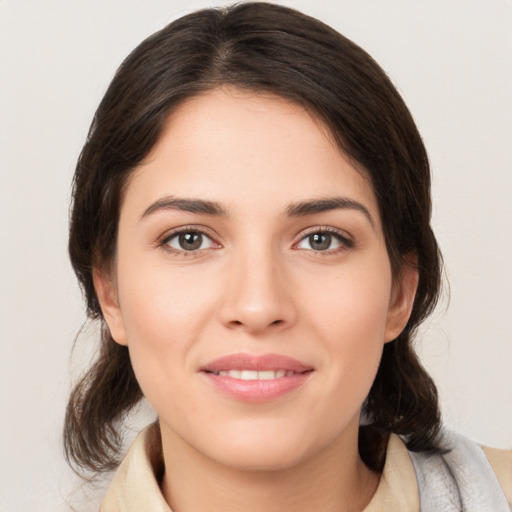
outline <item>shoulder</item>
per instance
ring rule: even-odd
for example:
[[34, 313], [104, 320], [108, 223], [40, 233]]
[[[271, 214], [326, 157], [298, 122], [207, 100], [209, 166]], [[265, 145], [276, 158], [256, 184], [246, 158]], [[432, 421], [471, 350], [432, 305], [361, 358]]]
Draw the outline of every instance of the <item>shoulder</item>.
[[481, 446], [507, 498], [508, 502], [512, 505], [512, 449], [508, 450], [491, 448], [486, 446]]
[[156, 422], [142, 431], [136, 439], [116, 472], [101, 506], [100, 512], [139, 512], [145, 510], [150, 510], [156, 512], [171, 512], [160, 490], [159, 483], [160, 476], [163, 472], [163, 460], [161, 452], [160, 431]]
[[492, 460], [491, 464], [482, 446], [448, 429], [442, 429], [442, 441], [445, 451], [435, 454], [409, 452], [417, 477], [421, 506], [421, 510], [464, 510], [501, 511], [510, 510], [510, 488], [512, 483], [509, 472], [511, 462], [510, 453], [505, 450], [495, 450], [489, 451]]

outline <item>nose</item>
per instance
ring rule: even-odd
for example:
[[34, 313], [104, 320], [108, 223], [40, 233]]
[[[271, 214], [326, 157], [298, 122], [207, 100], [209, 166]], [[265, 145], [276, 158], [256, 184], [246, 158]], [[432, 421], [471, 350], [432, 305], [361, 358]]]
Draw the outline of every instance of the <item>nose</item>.
[[296, 316], [296, 310], [294, 301], [292, 297], [293, 292], [290, 281], [287, 277], [286, 265], [269, 249], [265, 251], [249, 251], [241, 252], [234, 257], [231, 263], [220, 309], [221, 322], [228, 328], [241, 330], [253, 335], [284, 330], [294, 323]]

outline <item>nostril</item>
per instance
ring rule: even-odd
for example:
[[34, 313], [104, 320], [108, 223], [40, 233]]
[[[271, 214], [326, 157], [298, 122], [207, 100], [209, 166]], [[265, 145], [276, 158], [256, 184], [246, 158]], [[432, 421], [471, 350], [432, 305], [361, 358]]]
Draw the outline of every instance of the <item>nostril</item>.
[[244, 326], [248, 327], [252, 330], [253, 329], [259, 330], [265, 327], [280, 326], [286, 322], [282, 319], [278, 319], [269, 323], [265, 323], [265, 326], [260, 324], [256, 325], [253, 321], [249, 321], [245, 322], [240, 320], [233, 320], [228, 323], [232, 327], [239, 327]]

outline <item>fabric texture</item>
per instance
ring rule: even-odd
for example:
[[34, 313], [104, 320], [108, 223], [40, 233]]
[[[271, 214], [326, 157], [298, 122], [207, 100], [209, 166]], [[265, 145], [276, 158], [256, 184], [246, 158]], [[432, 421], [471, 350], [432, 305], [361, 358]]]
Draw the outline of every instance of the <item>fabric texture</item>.
[[420, 497], [421, 512], [435, 512], [439, 511], [448, 512], [509, 512], [510, 508], [502, 488], [483, 450], [475, 443], [453, 432], [445, 431], [444, 435], [445, 443], [451, 449], [448, 453], [441, 455], [430, 455], [422, 453], [410, 453], [417, 479]]
[[[512, 495], [512, 451], [491, 450], [490, 461], [498, 461], [496, 468], [491, 466], [480, 446], [460, 436], [447, 431], [447, 440], [454, 449], [448, 454], [430, 456], [408, 452], [402, 438], [391, 434], [388, 444], [385, 465], [376, 493], [363, 512], [421, 512], [429, 512], [433, 511], [454, 512], [510, 512], [505, 494]], [[163, 473], [163, 461], [159, 428], [157, 424], [151, 424], [136, 439], [114, 477], [99, 512], [172, 512], [162, 494], [158, 483]], [[498, 479], [493, 471], [497, 472]]]

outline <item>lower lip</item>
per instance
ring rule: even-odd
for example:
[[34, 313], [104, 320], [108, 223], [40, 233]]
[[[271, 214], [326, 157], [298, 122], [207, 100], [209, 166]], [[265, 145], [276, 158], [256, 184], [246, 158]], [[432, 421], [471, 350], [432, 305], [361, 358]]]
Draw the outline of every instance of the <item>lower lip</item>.
[[225, 394], [239, 401], [251, 403], [260, 403], [273, 400], [289, 393], [301, 386], [310, 376], [312, 371], [292, 375], [288, 377], [284, 377], [268, 380], [245, 380], [217, 375], [213, 373], [203, 372], [210, 382], [218, 389]]

